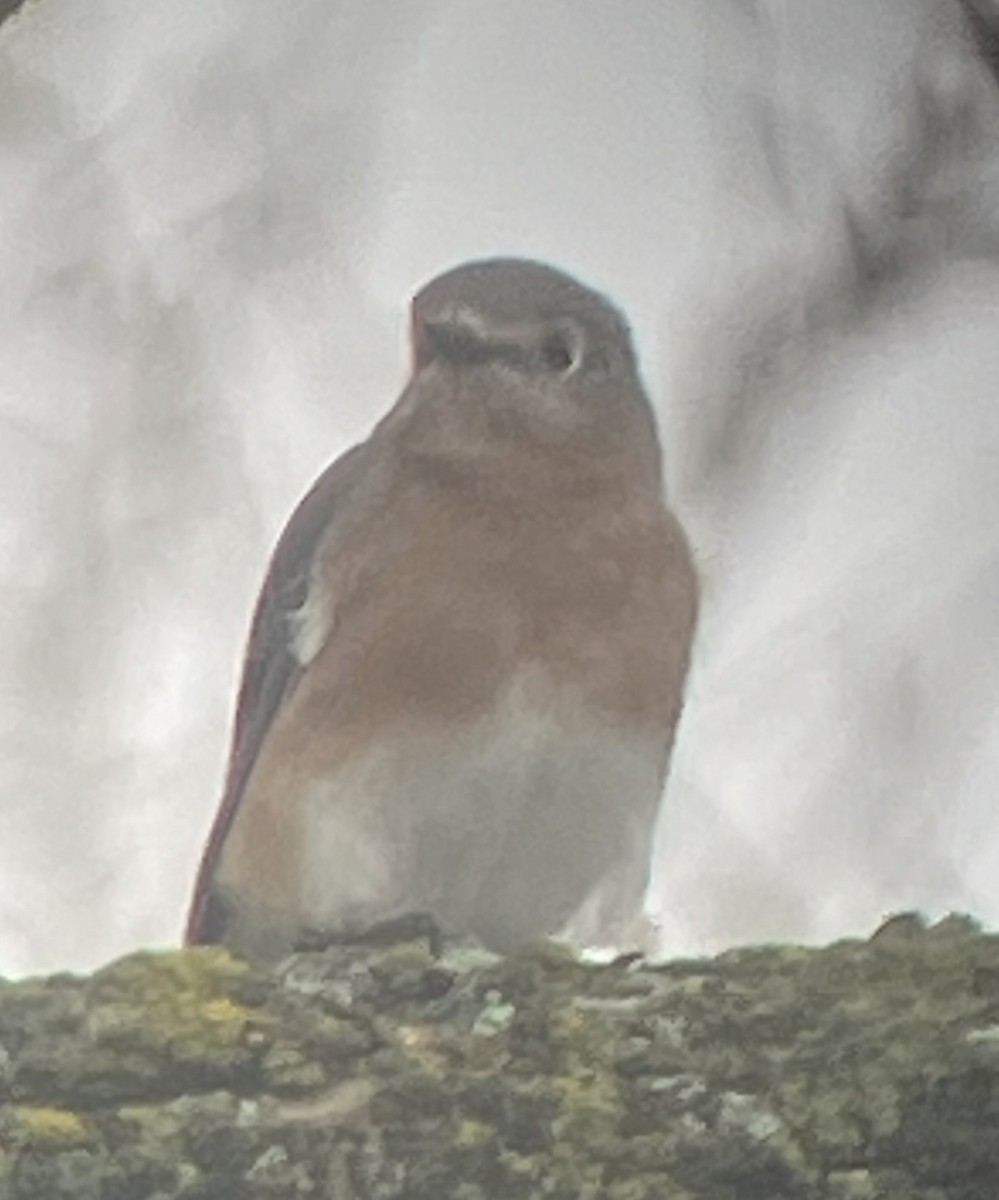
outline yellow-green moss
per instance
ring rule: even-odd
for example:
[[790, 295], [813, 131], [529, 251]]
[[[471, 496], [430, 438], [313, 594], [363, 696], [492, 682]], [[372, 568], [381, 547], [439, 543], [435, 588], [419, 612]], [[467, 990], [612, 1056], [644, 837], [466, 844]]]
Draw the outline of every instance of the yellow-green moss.
[[459, 1124], [456, 1137], [456, 1144], [463, 1147], [477, 1146], [488, 1142], [495, 1137], [495, 1131], [486, 1123], [470, 1118], [463, 1118]]
[[116, 1043], [125, 1040], [150, 1048], [169, 1045], [177, 1058], [224, 1059], [240, 1052], [249, 1023], [266, 1020], [260, 1012], [234, 999], [231, 993], [247, 979], [251, 968], [222, 949], [215, 947], [189, 951], [135, 953], [112, 964], [94, 977], [92, 1001], [96, 1002], [96, 1033], [100, 1039]]
[[15, 1111], [18, 1124], [31, 1143], [50, 1149], [66, 1149], [88, 1144], [93, 1140], [93, 1132], [87, 1123], [78, 1115], [70, 1110], [54, 1107], [19, 1106]]
[[232, 987], [246, 979], [252, 970], [247, 964], [220, 947], [201, 947], [182, 951], [144, 951], [131, 954], [115, 961], [95, 974], [92, 985], [102, 995], [110, 999], [115, 992], [123, 1000], [142, 1001], [166, 992], [184, 993], [209, 999], [228, 994]]

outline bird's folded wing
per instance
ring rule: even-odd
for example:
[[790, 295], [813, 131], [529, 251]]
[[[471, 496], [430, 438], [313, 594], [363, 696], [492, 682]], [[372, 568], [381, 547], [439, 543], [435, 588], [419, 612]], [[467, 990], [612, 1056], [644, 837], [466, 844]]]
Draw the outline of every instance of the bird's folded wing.
[[265, 737], [279, 709], [295, 689], [305, 664], [318, 648], [303, 654], [301, 626], [296, 619], [306, 606], [315, 557], [359, 471], [364, 445], [356, 447], [327, 468], [297, 507], [286, 526], [275, 549], [253, 615], [238, 698], [224, 791], [199, 867], [185, 935], [188, 944], [212, 939], [205, 926], [207, 899], [218, 858]]

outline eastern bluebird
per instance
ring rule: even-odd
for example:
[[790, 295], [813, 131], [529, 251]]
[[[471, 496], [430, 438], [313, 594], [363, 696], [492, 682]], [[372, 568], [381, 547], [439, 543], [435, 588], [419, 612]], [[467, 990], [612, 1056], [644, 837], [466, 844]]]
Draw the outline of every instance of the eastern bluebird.
[[366, 440], [328, 467], [298, 506], [276, 547], [252, 620], [223, 798], [200, 867], [187, 929], [188, 943], [220, 942], [246, 957], [270, 961], [292, 950], [305, 930], [346, 937], [411, 912], [429, 913], [445, 932], [469, 933], [499, 951], [558, 933], [580, 944], [637, 948], [653, 827], [681, 702], [695, 620], [697, 582], [686, 538], [663, 501], [659, 441], [625, 321], [608, 300], [559, 271], [532, 261], [497, 259], [461, 265], [430, 282], [412, 301], [412, 374], [399, 399]]

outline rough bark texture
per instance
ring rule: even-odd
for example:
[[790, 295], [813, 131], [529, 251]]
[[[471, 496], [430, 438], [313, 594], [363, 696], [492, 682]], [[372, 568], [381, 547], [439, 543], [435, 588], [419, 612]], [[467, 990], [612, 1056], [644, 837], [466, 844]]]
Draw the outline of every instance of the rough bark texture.
[[262, 975], [215, 949], [136, 954], [84, 978], [62, 976], [0, 985], [0, 1199], [332, 1197], [361, 1200], [600, 1198], [611, 1200], [745, 1200], [782, 1197], [848, 1200], [994, 1200], [999, 1194], [999, 936], [982, 935], [967, 919], [952, 917], [929, 929], [915, 917], [898, 917], [867, 942], [848, 940], [820, 949], [783, 946], [742, 949], [708, 960], [591, 965], [552, 945], [500, 960], [472, 948], [454, 947], [435, 960], [423, 942], [297, 955], [276, 975]]

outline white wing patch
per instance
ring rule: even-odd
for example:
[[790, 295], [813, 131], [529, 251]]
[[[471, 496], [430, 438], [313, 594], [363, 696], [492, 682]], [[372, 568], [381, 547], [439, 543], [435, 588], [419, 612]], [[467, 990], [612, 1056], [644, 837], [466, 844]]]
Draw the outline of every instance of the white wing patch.
[[313, 576], [304, 602], [300, 608], [287, 614], [289, 642], [292, 652], [302, 667], [308, 665], [318, 654], [326, 642], [333, 627], [334, 615], [329, 588], [321, 587]]

